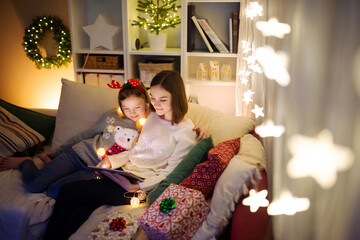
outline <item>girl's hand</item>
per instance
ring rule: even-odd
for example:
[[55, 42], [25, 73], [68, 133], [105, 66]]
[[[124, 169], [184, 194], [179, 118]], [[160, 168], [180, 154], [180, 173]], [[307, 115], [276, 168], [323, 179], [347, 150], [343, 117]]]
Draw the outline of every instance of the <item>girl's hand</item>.
[[110, 160], [106, 157], [102, 160], [102, 161], [97, 164], [96, 167], [111, 169], [112, 167]]
[[193, 131], [196, 131], [197, 136], [196, 141], [199, 141], [207, 136], [206, 131], [206, 129], [204, 127], [200, 126], [195, 126], [193, 129]]

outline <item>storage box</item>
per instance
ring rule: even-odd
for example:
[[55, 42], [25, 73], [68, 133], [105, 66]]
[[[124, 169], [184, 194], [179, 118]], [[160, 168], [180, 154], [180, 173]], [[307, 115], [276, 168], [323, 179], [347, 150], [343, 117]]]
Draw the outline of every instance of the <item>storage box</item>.
[[174, 70], [174, 62], [168, 63], [155, 63], [149, 62], [147, 63], [139, 62], [138, 65], [140, 73], [140, 79], [144, 84], [146, 87], [150, 87], [150, 84], [154, 76], [158, 73], [164, 70]]
[[113, 55], [84, 55], [84, 61], [85, 65], [84, 68], [91, 69], [121, 69], [123, 65], [123, 60], [121, 56]]
[[[181, 239], [186, 240], [191, 239], [192, 237], [201, 225], [205, 219], [210, 210], [209, 206], [201, 192], [196, 190], [173, 184], [171, 184], [157, 199], [138, 220], [141, 227], [150, 239], [154, 239], [158, 240], [163, 239], [170, 239], [177, 240]], [[175, 207], [167, 213], [160, 211], [160, 203], [167, 198], [171, 198], [175, 200]]]

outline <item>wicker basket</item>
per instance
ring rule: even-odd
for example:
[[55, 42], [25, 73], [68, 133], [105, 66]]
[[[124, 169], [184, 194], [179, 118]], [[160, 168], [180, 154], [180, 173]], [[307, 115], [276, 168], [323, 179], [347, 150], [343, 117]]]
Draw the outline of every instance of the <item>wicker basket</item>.
[[138, 65], [140, 73], [140, 78], [146, 87], [149, 87], [152, 80], [155, 75], [160, 72], [164, 70], [174, 70], [174, 62], [168, 63], [154, 63], [148, 62], [150, 63], [145, 63], [139, 62]]
[[88, 55], [90, 56], [84, 55], [85, 68], [90, 69], [120, 69], [122, 64], [122, 58], [119, 57], [121, 56], [107, 55]]

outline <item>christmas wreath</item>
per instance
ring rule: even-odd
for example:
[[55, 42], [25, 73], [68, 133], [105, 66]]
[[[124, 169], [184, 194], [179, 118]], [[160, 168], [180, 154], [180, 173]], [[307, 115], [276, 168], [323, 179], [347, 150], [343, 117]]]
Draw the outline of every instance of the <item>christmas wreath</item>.
[[[60, 67], [63, 65], [71, 62], [71, 40], [70, 33], [68, 28], [62, 24], [62, 22], [59, 18], [51, 16], [44, 16], [42, 17], [38, 17], [34, 19], [32, 24], [25, 29], [25, 33], [22, 44], [27, 55], [35, 64], [38, 69], [43, 68], [49, 69], [53, 67]], [[46, 57], [42, 56], [38, 47], [38, 43], [44, 38], [46, 31], [49, 31], [53, 33], [53, 38], [56, 42], [57, 46], [57, 52], [54, 56]]]

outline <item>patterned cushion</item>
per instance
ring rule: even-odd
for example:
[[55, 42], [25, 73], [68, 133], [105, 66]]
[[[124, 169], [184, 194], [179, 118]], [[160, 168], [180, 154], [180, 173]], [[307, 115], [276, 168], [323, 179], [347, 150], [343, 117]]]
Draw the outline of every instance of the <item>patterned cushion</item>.
[[16, 152], [20, 152], [26, 149], [34, 146], [44, 141], [46, 139], [42, 135], [31, 128], [19, 119], [10, 113], [2, 107], [0, 107], [0, 157], [11, 156]]
[[227, 166], [234, 155], [238, 153], [240, 146], [240, 138], [235, 138], [237, 139], [230, 140], [220, 143], [215, 147], [209, 151], [208, 156], [208, 160], [200, 164], [196, 167], [191, 175], [180, 183], [180, 185], [189, 188], [195, 189], [200, 191], [204, 194], [205, 198], [210, 198], [212, 194], [213, 190], [218, 179]]

